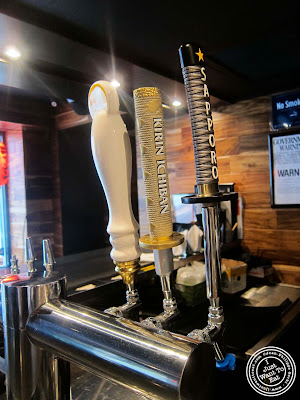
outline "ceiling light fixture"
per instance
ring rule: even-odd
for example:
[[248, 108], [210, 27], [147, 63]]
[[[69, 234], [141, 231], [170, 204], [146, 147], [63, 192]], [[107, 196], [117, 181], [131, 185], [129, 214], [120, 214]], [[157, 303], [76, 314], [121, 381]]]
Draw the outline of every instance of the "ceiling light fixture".
[[174, 107], [178, 107], [181, 106], [181, 102], [177, 100], [174, 100], [172, 104]]
[[17, 48], [13, 47], [9, 47], [5, 50], [4, 54], [12, 60], [17, 60], [21, 58], [21, 53]]
[[120, 87], [120, 82], [118, 82], [118, 81], [114, 79], [114, 80], [111, 81], [112, 86], [116, 88]]

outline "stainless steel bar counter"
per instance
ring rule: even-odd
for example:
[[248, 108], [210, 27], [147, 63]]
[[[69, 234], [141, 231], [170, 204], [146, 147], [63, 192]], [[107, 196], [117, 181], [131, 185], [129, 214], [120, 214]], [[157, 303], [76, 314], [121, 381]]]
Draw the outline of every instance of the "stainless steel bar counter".
[[205, 391], [209, 387], [208, 382], [211, 377], [208, 372], [213, 370], [214, 361], [211, 347], [205, 343], [198, 345], [191, 339], [175, 339], [169, 332], [146, 329], [142, 326], [124, 318], [116, 318], [64, 300], [55, 300], [47, 303], [34, 312], [27, 324], [26, 330], [31, 340], [35, 345], [64, 359], [75, 363], [93, 374], [107, 378], [124, 386], [129, 387], [153, 399], [189, 399], [198, 398], [199, 391]]

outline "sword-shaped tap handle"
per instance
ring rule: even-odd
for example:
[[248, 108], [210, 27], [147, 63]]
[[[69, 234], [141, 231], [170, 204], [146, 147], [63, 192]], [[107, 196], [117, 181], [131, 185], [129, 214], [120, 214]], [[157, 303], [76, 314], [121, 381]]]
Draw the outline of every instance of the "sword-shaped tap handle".
[[196, 180], [199, 195], [207, 195], [219, 193], [218, 182], [218, 173], [215, 144], [215, 140], [211, 110], [210, 97], [207, 84], [207, 78], [204, 60], [204, 55], [199, 47], [191, 44], [181, 45], [179, 51], [180, 59], [186, 92], [192, 131], [195, 160]]
[[133, 214], [131, 200], [131, 190], [132, 156], [130, 140], [126, 127], [120, 115], [119, 108], [119, 98], [116, 90], [109, 82], [103, 81], [97, 81], [91, 87], [88, 101], [90, 113], [93, 119], [91, 131], [91, 143], [94, 162], [106, 196], [109, 210], [109, 220], [107, 231], [110, 236], [110, 242], [112, 245], [111, 257], [116, 265], [116, 269], [121, 275], [125, 284], [127, 284], [129, 292], [134, 290], [134, 279], [139, 267], [139, 259], [141, 252], [138, 242], [138, 232], [139, 226]]
[[223, 194], [219, 192], [217, 163], [211, 107], [204, 61], [204, 55], [199, 47], [192, 44], [186, 44], [179, 47], [179, 53], [182, 70], [188, 103], [192, 132], [195, 160], [197, 191], [197, 196], [187, 196], [181, 200], [185, 203], [201, 203], [203, 207], [204, 248], [205, 254], [207, 297], [210, 303], [207, 329], [191, 331], [190, 336], [204, 338], [210, 337], [213, 344], [217, 361], [217, 367], [226, 369], [232, 361], [232, 357], [225, 353], [220, 339], [220, 333], [223, 329], [224, 314], [220, 302], [220, 298], [222, 290], [221, 279], [221, 258], [219, 236], [219, 203], [225, 200], [231, 200], [238, 197], [236, 193], [229, 193]]

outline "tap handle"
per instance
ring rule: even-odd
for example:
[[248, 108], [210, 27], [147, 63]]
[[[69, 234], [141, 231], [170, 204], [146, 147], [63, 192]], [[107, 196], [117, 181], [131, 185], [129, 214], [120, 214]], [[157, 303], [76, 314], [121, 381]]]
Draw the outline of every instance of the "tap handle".
[[169, 183], [167, 166], [163, 114], [161, 93], [159, 89], [154, 87], [138, 88], [134, 92], [134, 99], [136, 118], [136, 123], [141, 152], [141, 161], [145, 186], [146, 202], [150, 232], [150, 237], [159, 241], [163, 238], [171, 237], [173, 233], [172, 218], [170, 199]]
[[43, 247], [43, 264], [47, 272], [52, 272], [54, 264], [56, 263], [53, 253], [51, 244], [49, 239], [45, 239], [42, 243]]
[[189, 112], [191, 123], [194, 149], [196, 173], [196, 179], [197, 185], [206, 186], [203, 190], [208, 191], [212, 194], [219, 192], [218, 185], [218, 171], [215, 147], [215, 139], [213, 127], [213, 122], [211, 112], [211, 106], [209, 93], [207, 85], [207, 79], [204, 60], [204, 55], [199, 46], [191, 44], [184, 44], [179, 49], [179, 53], [182, 71], [187, 97]]
[[36, 260], [36, 259], [33, 246], [31, 237], [27, 237], [25, 243], [25, 262], [27, 263], [29, 272], [33, 272], [36, 271], [34, 264]]
[[97, 81], [91, 87], [88, 101], [90, 113], [93, 119], [91, 133], [91, 143], [94, 162], [105, 193], [109, 209], [109, 220], [107, 231], [110, 235], [110, 241], [113, 247], [111, 253], [111, 258], [116, 262], [126, 262], [138, 259], [141, 253], [138, 243], [138, 232], [139, 226], [133, 214], [131, 200], [131, 179], [132, 159], [130, 139], [125, 125], [120, 115], [119, 108], [119, 98], [116, 90], [109, 82], [103, 81]]

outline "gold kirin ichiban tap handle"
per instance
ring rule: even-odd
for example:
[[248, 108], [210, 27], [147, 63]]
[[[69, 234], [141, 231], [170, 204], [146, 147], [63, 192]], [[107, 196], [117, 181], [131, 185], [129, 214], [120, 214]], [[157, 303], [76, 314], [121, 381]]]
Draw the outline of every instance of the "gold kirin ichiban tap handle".
[[134, 99], [136, 119], [136, 124], [140, 146], [143, 177], [145, 186], [146, 202], [150, 231], [150, 235], [140, 239], [140, 246], [155, 249], [171, 248], [181, 243], [182, 241], [181, 235], [177, 235], [173, 230], [169, 185], [167, 166], [162, 101], [160, 89], [154, 87], [138, 88], [134, 92]]

